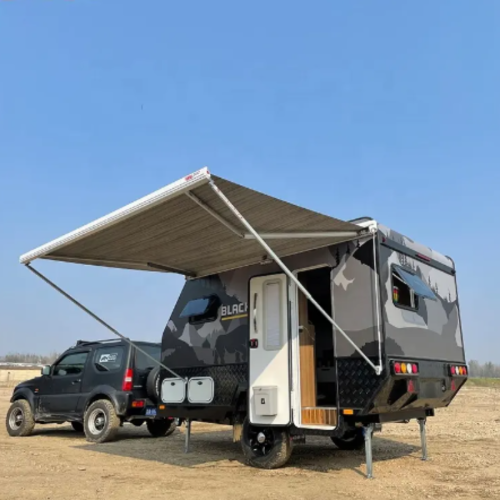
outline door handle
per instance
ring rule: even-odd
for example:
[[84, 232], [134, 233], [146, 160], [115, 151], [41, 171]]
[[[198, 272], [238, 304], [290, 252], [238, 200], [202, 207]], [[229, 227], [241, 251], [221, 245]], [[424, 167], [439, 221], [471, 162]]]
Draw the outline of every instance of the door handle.
[[81, 379], [77, 379], [73, 381], [72, 382], [73, 386], [74, 385], [78, 383], [81, 383]]

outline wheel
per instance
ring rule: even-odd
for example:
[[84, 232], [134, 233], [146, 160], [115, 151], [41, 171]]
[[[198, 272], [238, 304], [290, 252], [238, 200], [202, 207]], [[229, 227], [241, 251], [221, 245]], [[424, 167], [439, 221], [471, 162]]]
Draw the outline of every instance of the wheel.
[[71, 425], [76, 433], [83, 433], [84, 431], [84, 427], [83, 423], [75, 421], [73, 421], [72, 423], [71, 421]]
[[148, 395], [151, 400], [157, 403], [160, 401], [160, 367], [154, 367], [149, 373], [146, 382], [146, 390]]
[[113, 405], [110, 401], [102, 399], [94, 402], [87, 408], [84, 418], [84, 430], [87, 441], [97, 443], [101, 443], [111, 441], [115, 438], [120, 426], [120, 420], [116, 413]]
[[288, 429], [275, 427], [259, 427], [251, 425], [247, 417], [243, 424], [241, 442], [243, 453], [248, 464], [254, 467], [266, 469], [274, 469], [284, 466], [288, 461], [291, 455], [293, 446], [292, 442]]
[[176, 426], [173, 420], [167, 419], [159, 419], [157, 420], [147, 420], [146, 423], [148, 430], [153, 437], [160, 437], [169, 436], [176, 430]]
[[6, 418], [6, 425], [8, 434], [13, 437], [20, 436], [27, 436], [31, 434], [34, 428], [35, 424], [34, 416], [30, 404], [25, 400], [17, 400], [9, 408]]
[[344, 450], [359, 450], [363, 449], [364, 445], [364, 435], [362, 429], [353, 429], [346, 432], [341, 438], [335, 437], [331, 437], [333, 442], [339, 449]]

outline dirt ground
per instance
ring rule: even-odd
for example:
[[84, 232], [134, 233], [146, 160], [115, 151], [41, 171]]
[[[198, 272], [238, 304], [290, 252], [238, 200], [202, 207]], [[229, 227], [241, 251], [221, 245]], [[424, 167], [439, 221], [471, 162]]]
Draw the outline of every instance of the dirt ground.
[[[435, 498], [474, 499], [500, 499], [500, 388], [465, 387], [448, 409], [437, 411], [438, 415], [427, 423], [430, 461], [420, 461], [419, 433], [417, 423], [387, 425], [374, 439], [374, 480], [364, 478], [364, 453], [340, 451], [326, 438], [308, 438], [307, 444], [296, 446], [288, 466], [278, 470], [266, 471], [250, 468], [242, 464], [239, 444], [233, 444], [231, 428], [193, 423], [192, 452], [186, 456], [183, 452], [183, 431], [178, 430], [169, 438], [151, 439], [144, 427], [124, 426], [116, 442], [92, 446], [68, 426], [36, 426], [34, 436], [23, 438], [9, 438], [3, 424], [0, 429], [0, 500], [29, 500], [152, 499], [288, 499], [431, 499]], [[0, 389], [0, 414], [5, 416], [11, 389]]]

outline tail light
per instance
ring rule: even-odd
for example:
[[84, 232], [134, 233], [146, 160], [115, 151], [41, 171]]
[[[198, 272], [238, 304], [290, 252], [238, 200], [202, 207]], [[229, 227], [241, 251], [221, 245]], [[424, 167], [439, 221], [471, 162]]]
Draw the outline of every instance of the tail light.
[[145, 401], [143, 400], [136, 400], [132, 402], [131, 406], [134, 408], [141, 408], [145, 407]]
[[132, 391], [133, 387], [133, 370], [129, 368], [128, 368], [125, 373], [125, 374], [122, 385], [122, 390], [125, 391]]
[[414, 376], [419, 374], [419, 367], [417, 363], [409, 362], [393, 361], [391, 362], [392, 370], [393, 374], [401, 376], [402, 375], [407, 375]]
[[463, 365], [448, 365], [448, 372], [450, 376], [455, 377], [465, 377], [468, 375], [468, 371], [467, 366]]

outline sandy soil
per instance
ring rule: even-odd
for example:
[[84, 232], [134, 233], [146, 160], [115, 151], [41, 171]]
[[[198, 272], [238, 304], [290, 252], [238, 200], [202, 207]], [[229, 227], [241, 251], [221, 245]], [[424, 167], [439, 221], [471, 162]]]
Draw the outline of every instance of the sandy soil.
[[[306, 445], [297, 445], [287, 468], [271, 471], [252, 469], [242, 464], [239, 444], [233, 444], [231, 428], [201, 424], [193, 424], [192, 452], [186, 456], [183, 452], [183, 432], [178, 430], [171, 437], [158, 439], [150, 438], [145, 429], [124, 425], [117, 442], [93, 446], [73, 432], [69, 426], [37, 426], [33, 436], [25, 438], [9, 438], [3, 424], [0, 429], [0, 499], [35, 500], [124, 499], [278, 499], [415, 499], [500, 499], [500, 390], [492, 388], [469, 388], [465, 387], [449, 409], [440, 411], [427, 425], [430, 461], [420, 461], [419, 433], [417, 423], [388, 425], [374, 438], [375, 480], [365, 480], [364, 453], [340, 451], [326, 438], [309, 438]], [[0, 389], [0, 415], [6, 415], [10, 390]]]

